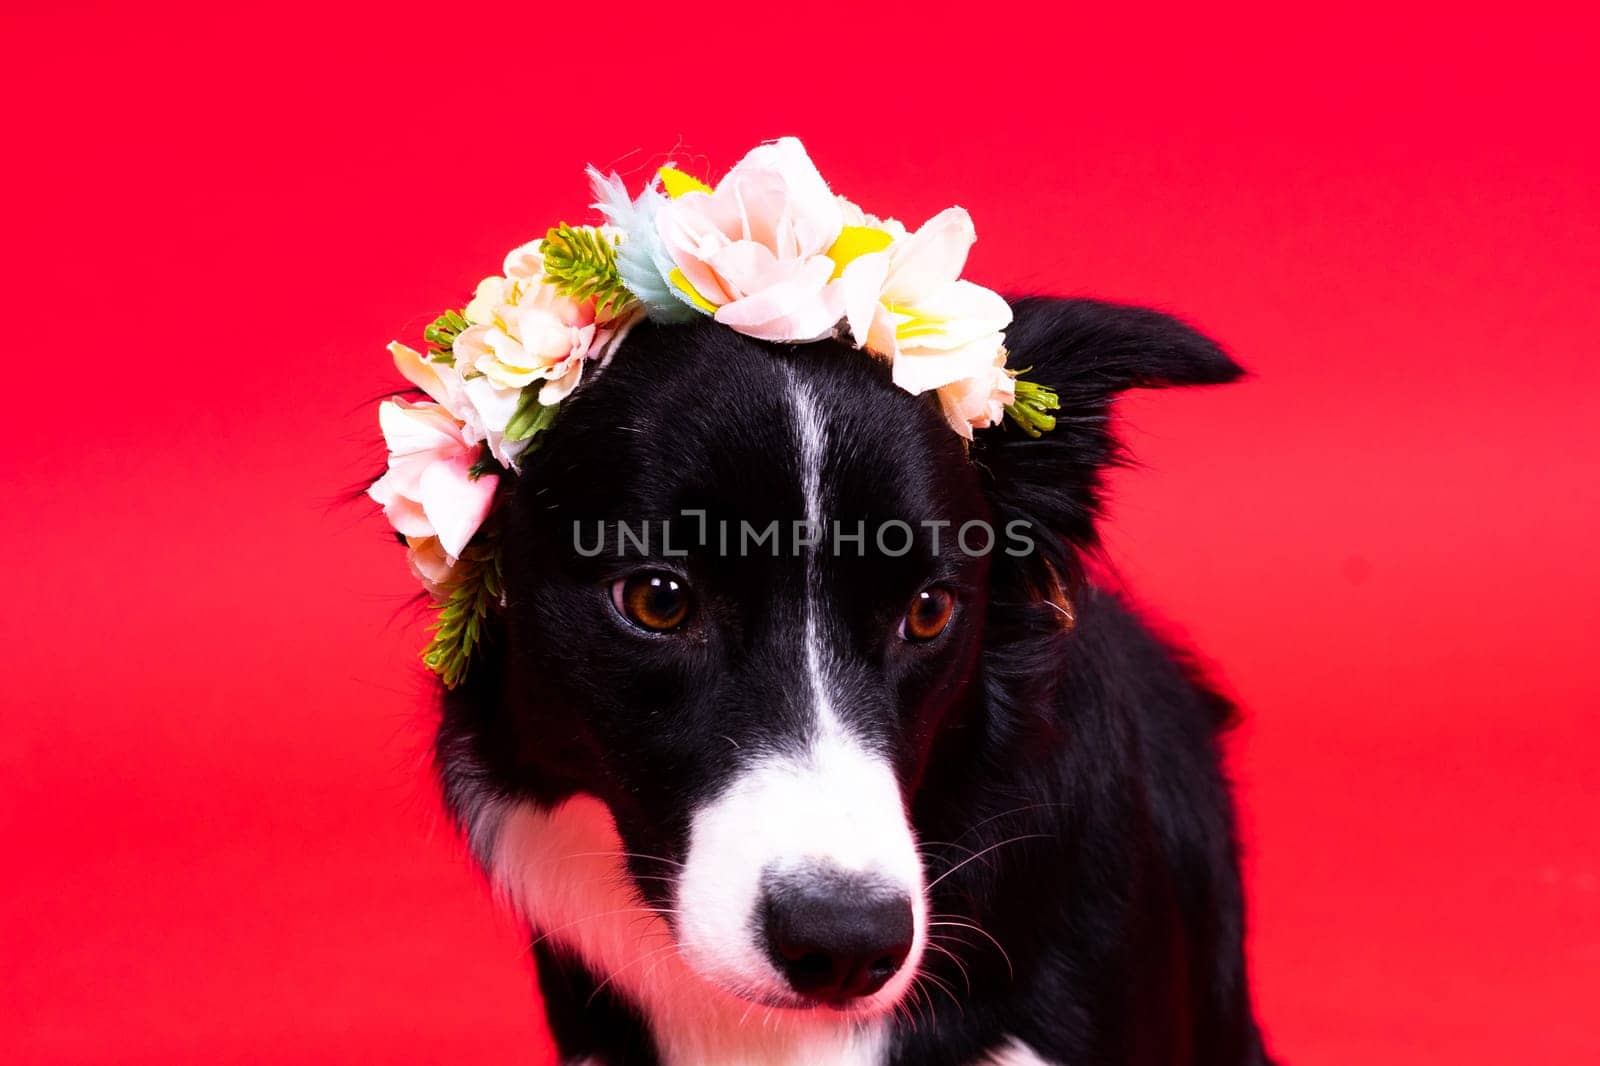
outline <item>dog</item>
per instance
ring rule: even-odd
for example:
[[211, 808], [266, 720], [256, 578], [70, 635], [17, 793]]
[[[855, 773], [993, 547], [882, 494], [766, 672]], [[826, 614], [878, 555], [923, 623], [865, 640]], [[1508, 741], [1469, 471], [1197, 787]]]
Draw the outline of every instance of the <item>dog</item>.
[[1036, 438], [1004, 425], [962, 440], [928, 400], [893, 386], [885, 363], [834, 341], [789, 346], [758, 341], [713, 324], [641, 324], [564, 406], [501, 505], [504, 594], [463, 684], [444, 693], [434, 756], [446, 804], [483, 871], [528, 924], [542, 1001], [561, 1062], [574, 1064], [935, 1066], [1254, 1065], [1268, 1062], [1250, 1002], [1233, 812], [1218, 747], [1234, 710], [1190, 662], [1091, 580], [1103, 473], [1123, 458], [1109, 416], [1125, 388], [1228, 383], [1242, 371], [1213, 341], [1158, 312], [1083, 299], [1014, 299], [1008, 361], [1059, 394], [1056, 428]]

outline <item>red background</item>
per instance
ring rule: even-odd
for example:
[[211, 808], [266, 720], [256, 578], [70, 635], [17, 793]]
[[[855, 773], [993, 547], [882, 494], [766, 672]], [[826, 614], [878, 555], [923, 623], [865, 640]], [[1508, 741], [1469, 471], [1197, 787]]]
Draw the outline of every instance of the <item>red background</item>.
[[1230, 748], [1247, 843], [1256, 999], [1273, 1047], [1290, 1064], [1600, 1062], [1600, 745], [1594, 641], [1600, 610], [1594, 397], [1600, 381], [1595, 24], [1523, 4], [1493, 13], [1295, 6], [1295, 14], [1218, 15], [1208, 4], [1118, 18], [1084, 12], [798, 4], [457, 6], [447, 14], [234, 5], [180, 15], [62, 3], [4, 15], [6, 441], [0, 765], [0, 1059], [16, 1062], [545, 1062], [521, 939], [491, 907], [439, 813], [423, 761], [428, 719], [403, 561], [375, 518], [329, 502], [379, 460], [371, 401], [395, 384], [382, 345], [461, 297], [511, 246], [584, 209], [586, 161], [640, 178], [668, 153], [709, 174], [772, 135], [799, 133], [838, 190], [911, 221], [960, 201], [979, 223], [971, 275], [989, 285], [1132, 299], [1183, 312], [1226, 342], [1255, 377], [1229, 390], [1137, 396], [1124, 407], [1144, 469], [1119, 476], [1110, 545], [1131, 590], [1213, 660], [1250, 715]]

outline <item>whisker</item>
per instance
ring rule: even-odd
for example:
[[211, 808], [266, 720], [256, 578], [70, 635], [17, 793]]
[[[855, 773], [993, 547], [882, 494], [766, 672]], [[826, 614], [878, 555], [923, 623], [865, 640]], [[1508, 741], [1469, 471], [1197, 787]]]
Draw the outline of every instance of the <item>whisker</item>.
[[924, 891], [930, 891], [941, 882], [968, 864], [1006, 845], [1033, 839], [1047, 839], [1047, 834], [1024, 834], [1003, 840], [971, 855], [946, 871], [927, 885]]
[[640, 913], [647, 916], [665, 913], [677, 913], [675, 909], [661, 909], [639, 906], [612, 909], [583, 916], [544, 932], [529, 944], [529, 951], [537, 947], [556, 934], [587, 922], [626, 913]]
[[972, 986], [969, 972], [956, 954], [948, 949], [934, 943], [930, 940], [927, 945], [931, 949], [938, 951], [950, 959], [962, 976], [968, 996], [972, 994]]
[[964, 1014], [964, 1006], [947, 984], [930, 973], [924, 971], [917, 979], [929, 981], [946, 993], [957, 1008], [959, 1014]]
[[922, 985], [914, 980], [911, 986], [911, 990], [917, 998], [917, 1001], [926, 1012], [930, 1021], [933, 1013], [933, 1003], [930, 995]]
[[998, 940], [980, 926], [975, 924], [957, 921], [946, 918], [936, 921], [930, 921], [928, 926], [955, 927], [969, 929], [983, 936], [992, 943], [1005, 961], [1011, 980], [1015, 980], [1015, 971], [1008, 954]]
[[955, 838], [959, 841], [984, 826], [1001, 819], [1036, 810], [1055, 808], [1068, 808], [1070, 804], [1045, 802], [1047, 803], [1033, 803], [1008, 810], [984, 819], [969, 827]]
[[974, 849], [968, 848], [956, 842], [938, 841], [923, 840], [918, 843], [919, 850], [926, 847], [943, 848], [954, 848], [965, 852], [971, 854]]
[[657, 862], [682, 868], [684, 863], [664, 857], [647, 854], [624, 851], [590, 851], [584, 852], [567, 853], [559, 857], [554, 861], [560, 862], [580, 858], [610, 857], [638, 859], [642, 861]]
[[629, 969], [675, 948], [674, 942], [651, 950], [612, 971], [593, 991], [585, 1004], [585, 1008], [591, 1005], [602, 990], [618, 976]]
[[948, 933], [936, 934], [930, 930], [925, 934], [930, 941], [946, 942], [958, 945], [965, 948], [973, 948], [973, 943], [958, 934]]

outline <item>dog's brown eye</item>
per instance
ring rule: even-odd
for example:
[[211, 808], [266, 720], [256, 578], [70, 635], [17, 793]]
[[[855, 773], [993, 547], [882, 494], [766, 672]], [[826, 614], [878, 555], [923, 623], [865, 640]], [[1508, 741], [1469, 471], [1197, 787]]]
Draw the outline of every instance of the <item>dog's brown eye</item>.
[[685, 621], [691, 608], [691, 595], [686, 583], [673, 575], [660, 573], [641, 573], [615, 582], [612, 586], [613, 603], [626, 619], [640, 627], [653, 632], [665, 632], [675, 629]]
[[953, 613], [955, 602], [953, 594], [947, 589], [935, 586], [923, 590], [914, 596], [902, 623], [901, 632], [906, 639], [919, 642], [932, 640], [945, 630]]

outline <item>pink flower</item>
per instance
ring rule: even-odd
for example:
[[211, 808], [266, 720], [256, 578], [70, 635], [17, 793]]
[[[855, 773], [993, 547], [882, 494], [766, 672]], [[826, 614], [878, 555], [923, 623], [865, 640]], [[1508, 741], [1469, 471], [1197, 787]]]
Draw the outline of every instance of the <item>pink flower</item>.
[[405, 378], [444, 408], [461, 424], [464, 438], [469, 441], [486, 443], [495, 459], [503, 465], [515, 468], [516, 460], [527, 445], [527, 441], [505, 441], [504, 432], [519, 403], [520, 390], [500, 386], [490, 379], [480, 374], [464, 379], [459, 366], [435, 362], [399, 342], [392, 342], [389, 347], [397, 369]]
[[490, 511], [498, 481], [494, 474], [474, 478], [470, 471], [481, 455], [482, 446], [466, 436], [463, 424], [438, 402], [412, 403], [396, 397], [379, 405], [379, 422], [389, 450], [388, 471], [367, 490], [370, 497], [380, 504], [394, 529], [408, 538], [436, 537], [449, 558], [458, 559]]
[[742, 333], [765, 340], [807, 342], [829, 335], [844, 315], [843, 290], [836, 282], [836, 264], [827, 254], [841, 235], [845, 215], [798, 139], [785, 138], [753, 149], [711, 190], [689, 189], [662, 203], [654, 217], [659, 237], [674, 267], [667, 280], [719, 322]]

